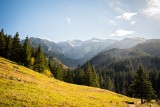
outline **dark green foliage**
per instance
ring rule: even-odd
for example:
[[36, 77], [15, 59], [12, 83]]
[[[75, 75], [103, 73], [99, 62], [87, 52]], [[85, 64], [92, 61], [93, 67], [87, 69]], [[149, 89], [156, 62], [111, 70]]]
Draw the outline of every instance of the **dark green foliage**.
[[80, 66], [78, 66], [78, 68], [72, 73], [75, 73], [74, 82], [74, 83], [84, 85], [95, 87], [101, 87], [99, 85], [99, 81], [98, 76], [94, 67], [92, 65], [91, 67], [88, 61], [87, 64], [85, 68], [84, 69], [80, 68]]
[[106, 89], [111, 90], [111, 92], [114, 88], [114, 85], [110, 77], [111, 76], [107, 76], [106, 81]]
[[22, 58], [21, 60], [22, 57], [21, 56], [22, 49], [22, 45], [21, 45], [19, 36], [18, 32], [17, 32], [13, 39], [13, 41], [11, 51], [12, 49], [11, 55], [11, 59], [16, 62], [21, 62]]
[[89, 62], [87, 62], [87, 64], [84, 70], [84, 79], [85, 77], [84, 85], [86, 85], [90, 86], [91, 84], [92, 75], [91, 68]]
[[147, 99], [145, 100], [149, 101], [153, 98], [155, 98], [155, 94], [153, 89], [152, 86], [152, 85], [147, 76], [147, 75], [141, 65], [140, 65], [138, 69], [137, 70], [136, 74], [133, 79], [132, 84], [130, 86], [131, 91], [134, 97], [141, 98], [141, 103], [143, 103], [143, 99]]
[[24, 66], [29, 67], [27, 68], [32, 68], [31, 61], [31, 50], [29, 40], [27, 36], [24, 42], [22, 52], [23, 62]]
[[35, 60], [33, 69], [38, 72], [42, 73], [46, 68], [45, 63], [45, 59], [44, 58], [46, 57], [44, 57], [41, 45], [40, 44], [36, 52], [35, 56]]
[[62, 80], [63, 79], [63, 75], [62, 66], [60, 65], [59, 64], [56, 68], [56, 72], [54, 74], [56, 75], [53, 75], [57, 78], [56, 79]]
[[[0, 56], [4, 57], [13, 61], [17, 63], [25, 66], [32, 69], [36, 70], [38, 72], [44, 73], [48, 71], [42, 72], [45, 70], [49, 70], [48, 65], [48, 61], [46, 57], [45, 59], [41, 46], [38, 47], [38, 49], [31, 47], [30, 44], [28, 37], [23, 41], [22, 40], [23, 45], [21, 44], [18, 32], [17, 32], [13, 38], [12, 39], [11, 35], [4, 35], [3, 28], [0, 33]], [[58, 68], [58, 70], [60, 69], [62, 68]], [[64, 78], [62, 77], [61, 77], [59, 78]]]
[[104, 80], [102, 74], [101, 76], [100, 74], [99, 79], [100, 88], [103, 88], [104, 90], [106, 83]]
[[74, 75], [73, 76], [73, 71], [71, 71], [68, 67], [68, 70], [64, 71], [64, 78], [63, 76], [64, 79], [63, 80], [69, 83], [73, 83], [73, 79]]
[[160, 72], [158, 75], [157, 84], [158, 88], [157, 86], [157, 91], [158, 95], [157, 93], [158, 98], [160, 98]]
[[83, 69], [81, 69], [81, 68], [78, 64], [78, 68], [73, 72], [75, 76], [74, 79], [73, 79], [75, 84], [79, 84], [82, 85], [83, 84], [84, 86], [86, 79], [85, 78], [85, 74]]
[[5, 46], [6, 44], [4, 35], [3, 28], [0, 33], [0, 56], [4, 56], [3, 57], [5, 56]]
[[[63, 80], [64, 76], [64, 71], [63, 73], [62, 65], [59, 64], [53, 61], [49, 60], [48, 65], [49, 68], [56, 79]], [[52, 59], [51, 57], [50, 59]]]
[[[106, 60], [106, 62], [101, 65], [97, 65], [96, 60], [95, 60], [93, 64], [93, 60], [91, 60], [90, 64], [92, 65], [94, 64], [99, 78], [100, 88], [108, 89], [108, 79], [107, 79], [109, 76], [113, 84], [113, 88], [112, 91], [129, 96], [132, 96], [132, 93], [129, 92], [129, 88], [128, 87], [130, 86], [133, 75], [135, 72], [139, 63], [142, 63], [145, 69], [147, 69], [147, 72], [149, 76], [149, 80], [151, 81], [153, 89], [156, 91], [156, 95], [158, 95], [158, 99], [160, 99], [160, 84], [158, 88], [158, 84], [158, 79], [158, 75], [160, 72], [160, 58], [158, 57], [144, 56], [146, 57], [135, 57], [123, 59], [120, 59], [115, 57], [110, 59], [111, 60]], [[86, 66], [87, 66], [87, 64], [83, 65]], [[83, 66], [82, 68], [84, 68]]]
[[9, 59], [11, 58], [11, 54], [12, 50], [11, 51], [12, 45], [12, 41], [13, 41], [11, 36], [9, 36], [11, 35], [7, 36], [5, 50], [5, 56], [8, 60]]
[[98, 82], [99, 78], [98, 80], [98, 74], [97, 76], [96, 71], [94, 67], [93, 68], [92, 66], [91, 71], [89, 75], [89, 86], [98, 87], [99, 87], [99, 80]]

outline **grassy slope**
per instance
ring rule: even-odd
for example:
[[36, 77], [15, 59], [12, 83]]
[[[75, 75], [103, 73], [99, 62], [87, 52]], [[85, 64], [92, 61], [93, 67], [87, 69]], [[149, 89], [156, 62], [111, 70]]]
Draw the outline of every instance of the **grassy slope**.
[[[22, 66], [14, 64], [14, 63], [10, 61], [0, 57], [0, 106], [25, 106], [29, 107], [34, 106], [43, 106], [47, 107], [51, 106], [69, 107], [67, 106], [86, 107], [97, 106], [112, 107], [117, 106], [122, 107], [129, 106], [123, 101], [131, 101], [138, 102], [138, 100], [134, 99], [109, 91], [97, 88], [94, 88], [90, 87], [71, 84], [60, 81], [52, 78], [48, 78], [47, 76], [40, 74]], [[15, 66], [19, 67], [18, 68], [18, 69], [14, 67]]]

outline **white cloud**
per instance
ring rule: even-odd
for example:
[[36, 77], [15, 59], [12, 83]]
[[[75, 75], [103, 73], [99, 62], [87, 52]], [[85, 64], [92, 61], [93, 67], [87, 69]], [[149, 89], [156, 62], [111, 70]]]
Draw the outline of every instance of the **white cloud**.
[[108, 22], [109, 24], [117, 26], [117, 24], [114, 20], [110, 19]]
[[123, 7], [123, 5], [120, 0], [110, 0], [109, 5], [110, 8], [114, 9], [115, 12], [120, 13], [124, 12], [124, 10], [120, 7]]
[[114, 9], [117, 13], [121, 14], [126, 12], [126, 11], [119, 7], [115, 7]]
[[136, 22], [135, 21], [131, 21], [131, 25], [134, 25]]
[[123, 13], [123, 14], [116, 17], [116, 18], [120, 19], [131, 20], [132, 17], [136, 15], [137, 15], [137, 13], [133, 13], [125, 12], [127, 13]]
[[99, 18], [100, 22], [104, 23], [108, 25], [118, 26], [117, 25], [116, 19], [115, 21], [114, 19], [116, 18], [111, 18], [109, 19], [108, 17], [100, 16]]
[[130, 31], [121, 29], [119, 29], [117, 30], [109, 36], [116, 36], [120, 37], [129, 35], [134, 33], [134, 31]]
[[71, 18], [67, 17], [65, 17], [66, 20], [69, 25], [71, 24]]
[[158, 17], [156, 16], [160, 17], [160, 0], [146, 0], [147, 4], [146, 8], [142, 10], [143, 14], [148, 15], [146, 16], [153, 17], [151, 16], [156, 17]]

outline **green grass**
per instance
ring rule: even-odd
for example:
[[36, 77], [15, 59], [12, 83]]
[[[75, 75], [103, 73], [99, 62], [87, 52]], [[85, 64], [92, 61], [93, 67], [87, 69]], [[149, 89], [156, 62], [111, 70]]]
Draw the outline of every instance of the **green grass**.
[[110, 91], [97, 88], [90, 87], [71, 84], [60, 81], [53, 78], [50, 78], [44, 75], [19, 65], [16, 65], [16, 63], [10, 61], [0, 57], [0, 106], [3, 107], [9, 106], [10, 107], [23, 107], [21, 106], [28, 107], [59, 107], [117, 107], [115, 106], [122, 107], [128, 107], [128, 104], [124, 102], [134, 102], [136, 103], [140, 100], [136, 99], [127, 97]]

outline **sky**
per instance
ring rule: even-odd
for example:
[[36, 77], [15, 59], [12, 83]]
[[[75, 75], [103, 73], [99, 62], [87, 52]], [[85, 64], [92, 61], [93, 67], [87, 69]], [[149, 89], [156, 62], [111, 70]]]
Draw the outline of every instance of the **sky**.
[[19, 32], [21, 39], [24, 39], [27, 35], [30, 37], [36, 37], [51, 40], [57, 42], [76, 39], [83, 40], [87, 40], [92, 38], [109, 39], [119, 39], [137, 37], [141, 37], [149, 39], [152, 38], [160, 38], [160, 0], [0, 0], [0, 29], [3, 28], [5, 33], [10, 34], [14, 36], [16, 32]]

